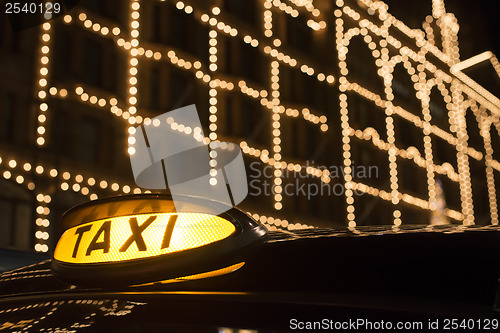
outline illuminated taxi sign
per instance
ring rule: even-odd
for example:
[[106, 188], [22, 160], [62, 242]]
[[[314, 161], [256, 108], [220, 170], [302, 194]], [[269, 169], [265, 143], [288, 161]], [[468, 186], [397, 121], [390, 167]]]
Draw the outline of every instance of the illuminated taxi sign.
[[241, 268], [244, 264], [267, 240], [267, 229], [238, 209], [229, 207], [222, 214], [213, 214], [213, 208], [222, 203], [202, 198], [190, 197], [184, 201], [176, 199], [175, 207], [171, 196], [156, 194], [143, 194], [108, 198], [92, 201], [73, 208], [64, 214], [61, 221], [64, 231], [55, 249], [51, 269], [54, 275], [65, 282], [75, 285], [106, 287], [127, 286], [140, 286], [176, 281], [189, 281], [226, 274]]
[[201, 247], [226, 238], [234, 233], [235, 227], [232, 223], [220, 217], [207, 214], [187, 213], [161, 213], [157, 214], [146, 214], [127, 216], [123, 216], [99, 220], [74, 227], [64, 232], [55, 250], [54, 258], [62, 262], [71, 263], [104, 263], [117, 262], [164, 255]]

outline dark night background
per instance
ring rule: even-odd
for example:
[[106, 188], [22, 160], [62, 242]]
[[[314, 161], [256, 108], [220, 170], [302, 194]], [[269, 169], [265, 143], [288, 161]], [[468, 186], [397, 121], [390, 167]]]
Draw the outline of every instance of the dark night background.
[[[460, 28], [458, 34], [460, 53], [460, 60], [463, 61], [481, 53], [487, 51], [493, 52], [497, 58], [500, 56], [500, 23], [499, 19], [500, 9], [500, 5], [498, 1], [494, 0], [480, 0], [476, 1], [462, 0], [446, 0], [445, 5], [446, 11], [454, 14], [458, 21]], [[389, 12], [397, 18], [401, 20], [411, 28], [422, 29], [422, 23], [427, 15], [431, 15], [432, 9], [432, 5], [431, 1], [416, 1], [389, 0], [384, 1], [389, 7]], [[486, 88], [496, 96], [500, 96], [500, 78], [496, 75], [489, 62], [485, 62], [474, 67], [474, 71], [466, 71], [466, 73]]]
[[[18, 170], [26, 161], [59, 169], [59, 175], [46, 179], [32, 171], [19, 184], [28, 182], [29, 176], [42, 179], [37, 191], [51, 196], [46, 204], [50, 209], [50, 236], [44, 249], [51, 252], [62, 230], [56, 222], [66, 209], [89, 199], [132, 192], [129, 186], [134, 186], [126, 148], [127, 142], [126, 122], [77, 96], [77, 86], [81, 84], [87, 93], [109, 100], [117, 98], [124, 109], [127, 103], [128, 52], [116, 43], [119, 39], [127, 40], [130, 27], [127, 1], [64, 0], [71, 18], [71, 24], [55, 19], [51, 39], [49, 86], [57, 91], [49, 97], [47, 145], [36, 147], [38, 106], [41, 102], [36, 93], [39, 88], [40, 54], [38, 28], [32, 27], [13, 33], [6, 16], [2, 16], [3, 34], [0, 39], [0, 74], [8, 79], [0, 85], [1, 139], [2, 172], [9, 172], [5, 182], [15, 186], [16, 174], [8, 164], [15, 157]], [[295, 19], [275, 8], [275, 31], [270, 43], [276, 38], [284, 51], [315, 70], [336, 77], [330, 84], [301, 72], [300, 66], [280, 66], [280, 96], [285, 107], [310, 108], [313, 114], [328, 116], [329, 132], [322, 133], [311, 123], [302, 122], [302, 117], [282, 117], [283, 161], [305, 165], [305, 161], [313, 161], [320, 165], [343, 165], [341, 117], [339, 107], [339, 79], [342, 73], [336, 66], [334, 0], [314, 0], [330, 27], [322, 32], [312, 32], [302, 14]], [[208, 74], [208, 31], [212, 28], [194, 15], [179, 9], [178, 1], [156, 1], [142, 0], [140, 44], [162, 56], [160, 62], [141, 55], [139, 67], [138, 114], [150, 118], [184, 105], [196, 104], [204, 127], [208, 127], [208, 85], [194, 75], [195, 71], [170, 62], [169, 51], [175, 50], [180, 58], [203, 63], [203, 70]], [[218, 132], [223, 139], [233, 142], [248, 142], [248, 146], [266, 150], [270, 148], [271, 121], [266, 107], [238, 90], [238, 83], [244, 80], [253, 88], [271, 91], [269, 65], [273, 58], [264, 52], [263, 43], [253, 48], [239, 38], [247, 32], [264, 41], [262, 1], [226, 0], [221, 3], [221, 22], [227, 21], [240, 30], [241, 35], [235, 39], [219, 33], [218, 70], [212, 74], [235, 84], [233, 92], [222, 91], [218, 103]], [[283, 211], [274, 210], [272, 197], [249, 196], [244, 209], [262, 222], [279, 221], [267, 226], [292, 229], [304, 227], [345, 227], [347, 201], [342, 196], [322, 197], [312, 200], [291, 196], [283, 199]], [[458, 34], [461, 61], [488, 50], [500, 57], [497, 33], [500, 29], [496, 1], [444, 0], [446, 11], [455, 15], [460, 26]], [[429, 221], [430, 210], [407, 203], [398, 207], [376, 195], [368, 195], [355, 200], [358, 226], [392, 224], [392, 209], [401, 209], [403, 224], [423, 224]], [[387, 191], [390, 183], [387, 153], [382, 149], [375, 149], [370, 140], [353, 139], [352, 161], [379, 166], [382, 174], [369, 185]], [[384, 111], [349, 91], [352, 128], [363, 130], [370, 127], [385, 135], [386, 128]], [[390, 13], [411, 28], [422, 29], [422, 23], [432, 12], [432, 0], [419, 1], [387, 0]], [[398, 157], [400, 192], [428, 200], [425, 168]], [[365, 45], [353, 43], [348, 65], [351, 78], [369, 90], [380, 80], [373, 63], [364, 60]], [[485, 164], [478, 158], [471, 172], [479, 181], [473, 191], [478, 221], [489, 223], [490, 209], [484, 172]], [[422, 132], [404, 119], [396, 117], [396, 144], [405, 149], [411, 146], [423, 148]], [[500, 96], [499, 79], [489, 62], [485, 61], [466, 73], [494, 94]], [[418, 117], [422, 116], [420, 103], [407, 88], [414, 85], [406, 74], [398, 75], [400, 104]], [[435, 163], [449, 162], [457, 168], [457, 148], [439, 139], [433, 143]], [[458, 181], [452, 182], [441, 175], [445, 181], [444, 188], [447, 208], [461, 211]], [[106, 38], [83, 26], [92, 20], [122, 29], [115, 37], [107, 33]], [[20, 200], [8, 189], [7, 205], [21, 204], [29, 208], [36, 202], [36, 194], [27, 191]], [[437, 125], [448, 131], [448, 119], [439, 117], [447, 107], [441, 98], [433, 106]], [[193, 1], [187, 2], [200, 12], [209, 12], [219, 2]], [[118, 189], [87, 183], [88, 178], [108, 181]], [[474, 149], [485, 150], [477, 126]], [[471, 111], [466, 130], [477, 124]], [[37, 240], [27, 238], [24, 249], [31, 249]], [[257, 155], [245, 154], [246, 162], [260, 160]], [[79, 13], [89, 13], [89, 20], [77, 18]], [[32, 224], [37, 212], [24, 219]], [[80, 191], [80, 182], [89, 186], [84, 193]], [[496, 188], [500, 188], [500, 177], [495, 176]], [[448, 64], [442, 63], [445, 72], [449, 73]], [[38, 229], [28, 231], [32, 238]], [[13, 216], [12, 225], [20, 225]], [[346, 1], [357, 7], [356, 1]], [[21, 24], [30, 24], [22, 18]], [[443, 46], [436, 40], [439, 50]], [[294, 4], [287, 0], [281, 3]]]
[[[500, 26], [499, 17], [500, 11], [499, 2], [495, 0], [480, 0], [476, 1], [464, 0], [446, 0], [445, 5], [446, 11], [452, 13], [457, 17], [460, 28], [459, 33], [460, 55], [460, 59], [464, 60], [488, 50], [492, 51], [498, 57], [500, 54], [500, 46], [498, 33], [500, 32]], [[431, 1], [416, 1], [389, 0], [383, 1], [389, 5], [389, 12], [412, 28], [417, 28], [422, 29], [422, 23], [427, 15], [431, 14], [432, 8]]]
[[[111, 299], [123, 287], [134, 291], [116, 297], [122, 300], [144, 296], [141, 291], [210, 291], [199, 298], [186, 299], [187, 317], [177, 316], [183, 294], [158, 294], [155, 302], [143, 307], [142, 320], [117, 311], [126, 332], [128, 321], [148, 324], [138, 332], [151, 331], [150, 323], [174, 321], [198, 325], [196, 311], [203, 307], [237, 322], [238, 313], [273, 321], [303, 312], [286, 308], [304, 301], [308, 317], [320, 316], [315, 307], [328, 306], [353, 310], [362, 318], [365, 310], [418, 314], [437, 313], [450, 318], [470, 318], [479, 313], [495, 319], [500, 312], [499, 276], [500, 230], [498, 203], [500, 196], [500, 88], [499, 67], [493, 58], [463, 69], [475, 83], [454, 70], [453, 65], [489, 50], [500, 58], [498, 0], [385, 0], [389, 13], [408, 27], [422, 30], [426, 17], [433, 14], [431, 2], [444, 3], [445, 11], [457, 17], [459, 60], [456, 53], [456, 24], [439, 10], [427, 30], [428, 45], [398, 22], [389, 27], [383, 10], [374, 15], [381, 2], [352, 0], [62, 0], [70, 10], [41, 25], [23, 15], [11, 16], [19, 25], [12, 30], [8, 15], [0, 15], [0, 139], [0, 273], [48, 258], [47, 262], [0, 275], [0, 332], [3, 318], [27, 313], [19, 304], [48, 296], [47, 291], [62, 302], [49, 312], [37, 307], [33, 316], [59, 329], [65, 319], [72, 329], [83, 323], [71, 306], [90, 305], [93, 296], [84, 301], [94, 282], [110, 289], [102, 297]], [[116, 196], [151, 193], [134, 179], [130, 162], [133, 155], [150, 167], [156, 160], [136, 154], [136, 129], [146, 134], [146, 126], [160, 124], [168, 111], [195, 103], [206, 139], [240, 144], [249, 185], [255, 179], [262, 190], [264, 181], [281, 190], [274, 193], [250, 194], [237, 206], [243, 213], [229, 214], [232, 223], [260, 221], [259, 230], [267, 229], [269, 238], [241, 239], [249, 234], [243, 224], [213, 247], [220, 253], [199, 246], [194, 251], [154, 253], [150, 262], [127, 251], [116, 265], [106, 267], [119, 247], [105, 248], [118, 230], [110, 215], [129, 220], [131, 235], [139, 251], [137, 216], [145, 211]], [[170, 285], [162, 280], [220, 269], [226, 252], [243, 263], [234, 274]], [[201, 224], [191, 221], [184, 230], [184, 244], [204, 238]], [[88, 226], [87, 243], [67, 226], [84, 229], [84, 223], [106, 223], [108, 231], [100, 242], [101, 230]], [[112, 196], [112, 202], [78, 213], [63, 215], [71, 207]], [[324, 184], [340, 185], [341, 193], [299, 194], [309, 186]], [[62, 237], [75, 246], [74, 261], [59, 261], [63, 242], [57, 241]], [[89, 253], [102, 250], [102, 262], [90, 265]], [[320, 171], [331, 166], [340, 168], [338, 178]], [[79, 302], [64, 304], [63, 294], [80, 298]], [[88, 243], [85, 261], [75, 250]], [[238, 297], [245, 305], [224, 301], [225, 296]], [[375, 167], [376, 175], [351, 170]], [[101, 323], [94, 317], [104, 306], [84, 319]], [[140, 206], [155, 205], [151, 195]], [[168, 194], [167, 185], [151, 191]], [[126, 275], [129, 258], [135, 274]], [[4, 299], [21, 292], [24, 299]], [[157, 135], [155, 144], [171, 138]], [[131, 279], [120, 286], [120, 275]], [[296, 191], [289, 194], [284, 191], [289, 184]], [[255, 295], [264, 305], [249, 301]], [[264, 169], [272, 173], [249, 174]], [[281, 171], [300, 170], [299, 175]], [[186, 266], [186, 275], [176, 269]], [[112, 324], [111, 332], [122, 328]], [[163, 205], [157, 212], [167, 213]]]

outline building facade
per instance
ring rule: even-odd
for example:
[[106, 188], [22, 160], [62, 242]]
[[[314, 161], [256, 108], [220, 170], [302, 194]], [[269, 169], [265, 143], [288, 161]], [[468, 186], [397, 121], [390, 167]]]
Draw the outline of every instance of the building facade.
[[60, 231], [58, 220], [61, 213], [75, 204], [105, 196], [146, 192], [134, 184], [128, 154], [128, 136], [138, 125], [147, 124], [156, 116], [185, 105], [196, 104], [207, 138], [239, 144], [246, 158], [249, 195], [241, 207], [270, 228], [347, 227], [383, 224], [401, 225], [424, 224], [498, 225], [497, 197], [500, 190], [500, 103], [498, 98], [466, 74], [477, 64], [486, 62], [496, 76], [500, 71], [494, 54], [460, 62], [458, 39], [459, 24], [441, 0], [432, 0], [432, 12], [419, 29], [412, 29], [390, 14], [388, 6], [379, 1], [262, 0], [242, 1], [190, 1], [82, 0], [63, 15], [21, 32], [9, 32], [9, 17], [3, 17], [2, 52], [4, 77], [14, 78], [0, 83], [2, 109], [0, 167], [2, 194], [0, 201], [5, 220], [1, 225], [0, 247], [52, 251]]

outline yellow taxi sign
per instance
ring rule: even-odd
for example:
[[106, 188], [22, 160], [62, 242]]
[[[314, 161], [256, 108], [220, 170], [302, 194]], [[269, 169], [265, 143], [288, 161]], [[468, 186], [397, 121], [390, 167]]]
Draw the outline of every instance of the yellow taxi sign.
[[65, 229], [56, 246], [50, 269], [56, 277], [68, 283], [76, 285], [107, 287], [141, 285], [157, 281], [188, 281], [230, 273], [237, 269], [267, 241], [267, 229], [238, 209], [229, 207], [225, 212], [215, 215], [212, 208], [221, 204], [208, 198], [192, 197], [176, 201], [175, 206], [170, 195], [162, 194], [141, 194], [106, 198], [85, 203], [71, 209], [62, 216], [61, 224]]
[[61, 237], [54, 252], [54, 259], [64, 263], [77, 264], [95, 264], [124, 262], [132, 260], [156, 257], [201, 247], [224, 239], [232, 235], [235, 231], [235, 227], [232, 223], [221, 217], [207, 214], [193, 213], [157, 213], [153, 214], [141, 214], [115, 217], [97, 220], [73, 227], [65, 231]]

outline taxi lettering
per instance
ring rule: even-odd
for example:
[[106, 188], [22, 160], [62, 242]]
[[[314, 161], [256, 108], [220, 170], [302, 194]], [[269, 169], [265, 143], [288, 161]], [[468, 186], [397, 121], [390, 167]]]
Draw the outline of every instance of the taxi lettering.
[[233, 234], [236, 229], [233, 223], [221, 217], [207, 214], [188, 212], [156, 212], [153, 213], [109, 216], [99, 219], [96, 212], [95, 220], [75, 226], [65, 231], [59, 240], [54, 253], [54, 259], [62, 262], [74, 264], [112, 263], [143, 259], [166, 255], [201, 247], [226, 238]]
[[[131, 234], [119, 249], [119, 252], [126, 252], [132, 244], [136, 244], [138, 251], [147, 251], [147, 245], [142, 235], [145, 230], [156, 220], [157, 216], [153, 215], [146, 219], [140, 226], [136, 217], [129, 217], [129, 225]], [[90, 256], [93, 251], [102, 250], [104, 254], [110, 252], [111, 238], [111, 220], [109, 220], [104, 222], [95, 234], [85, 252], [85, 256]], [[175, 214], [170, 216], [164, 232], [161, 246], [161, 250], [169, 247], [175, 225], [178, 215]], [[85, 233], [91, 231], [93, 225], [85, 225], [76, 229], [75, 234], [77, 237], [73, 251], [72, 257], [76, 259], [82, 239]]]

